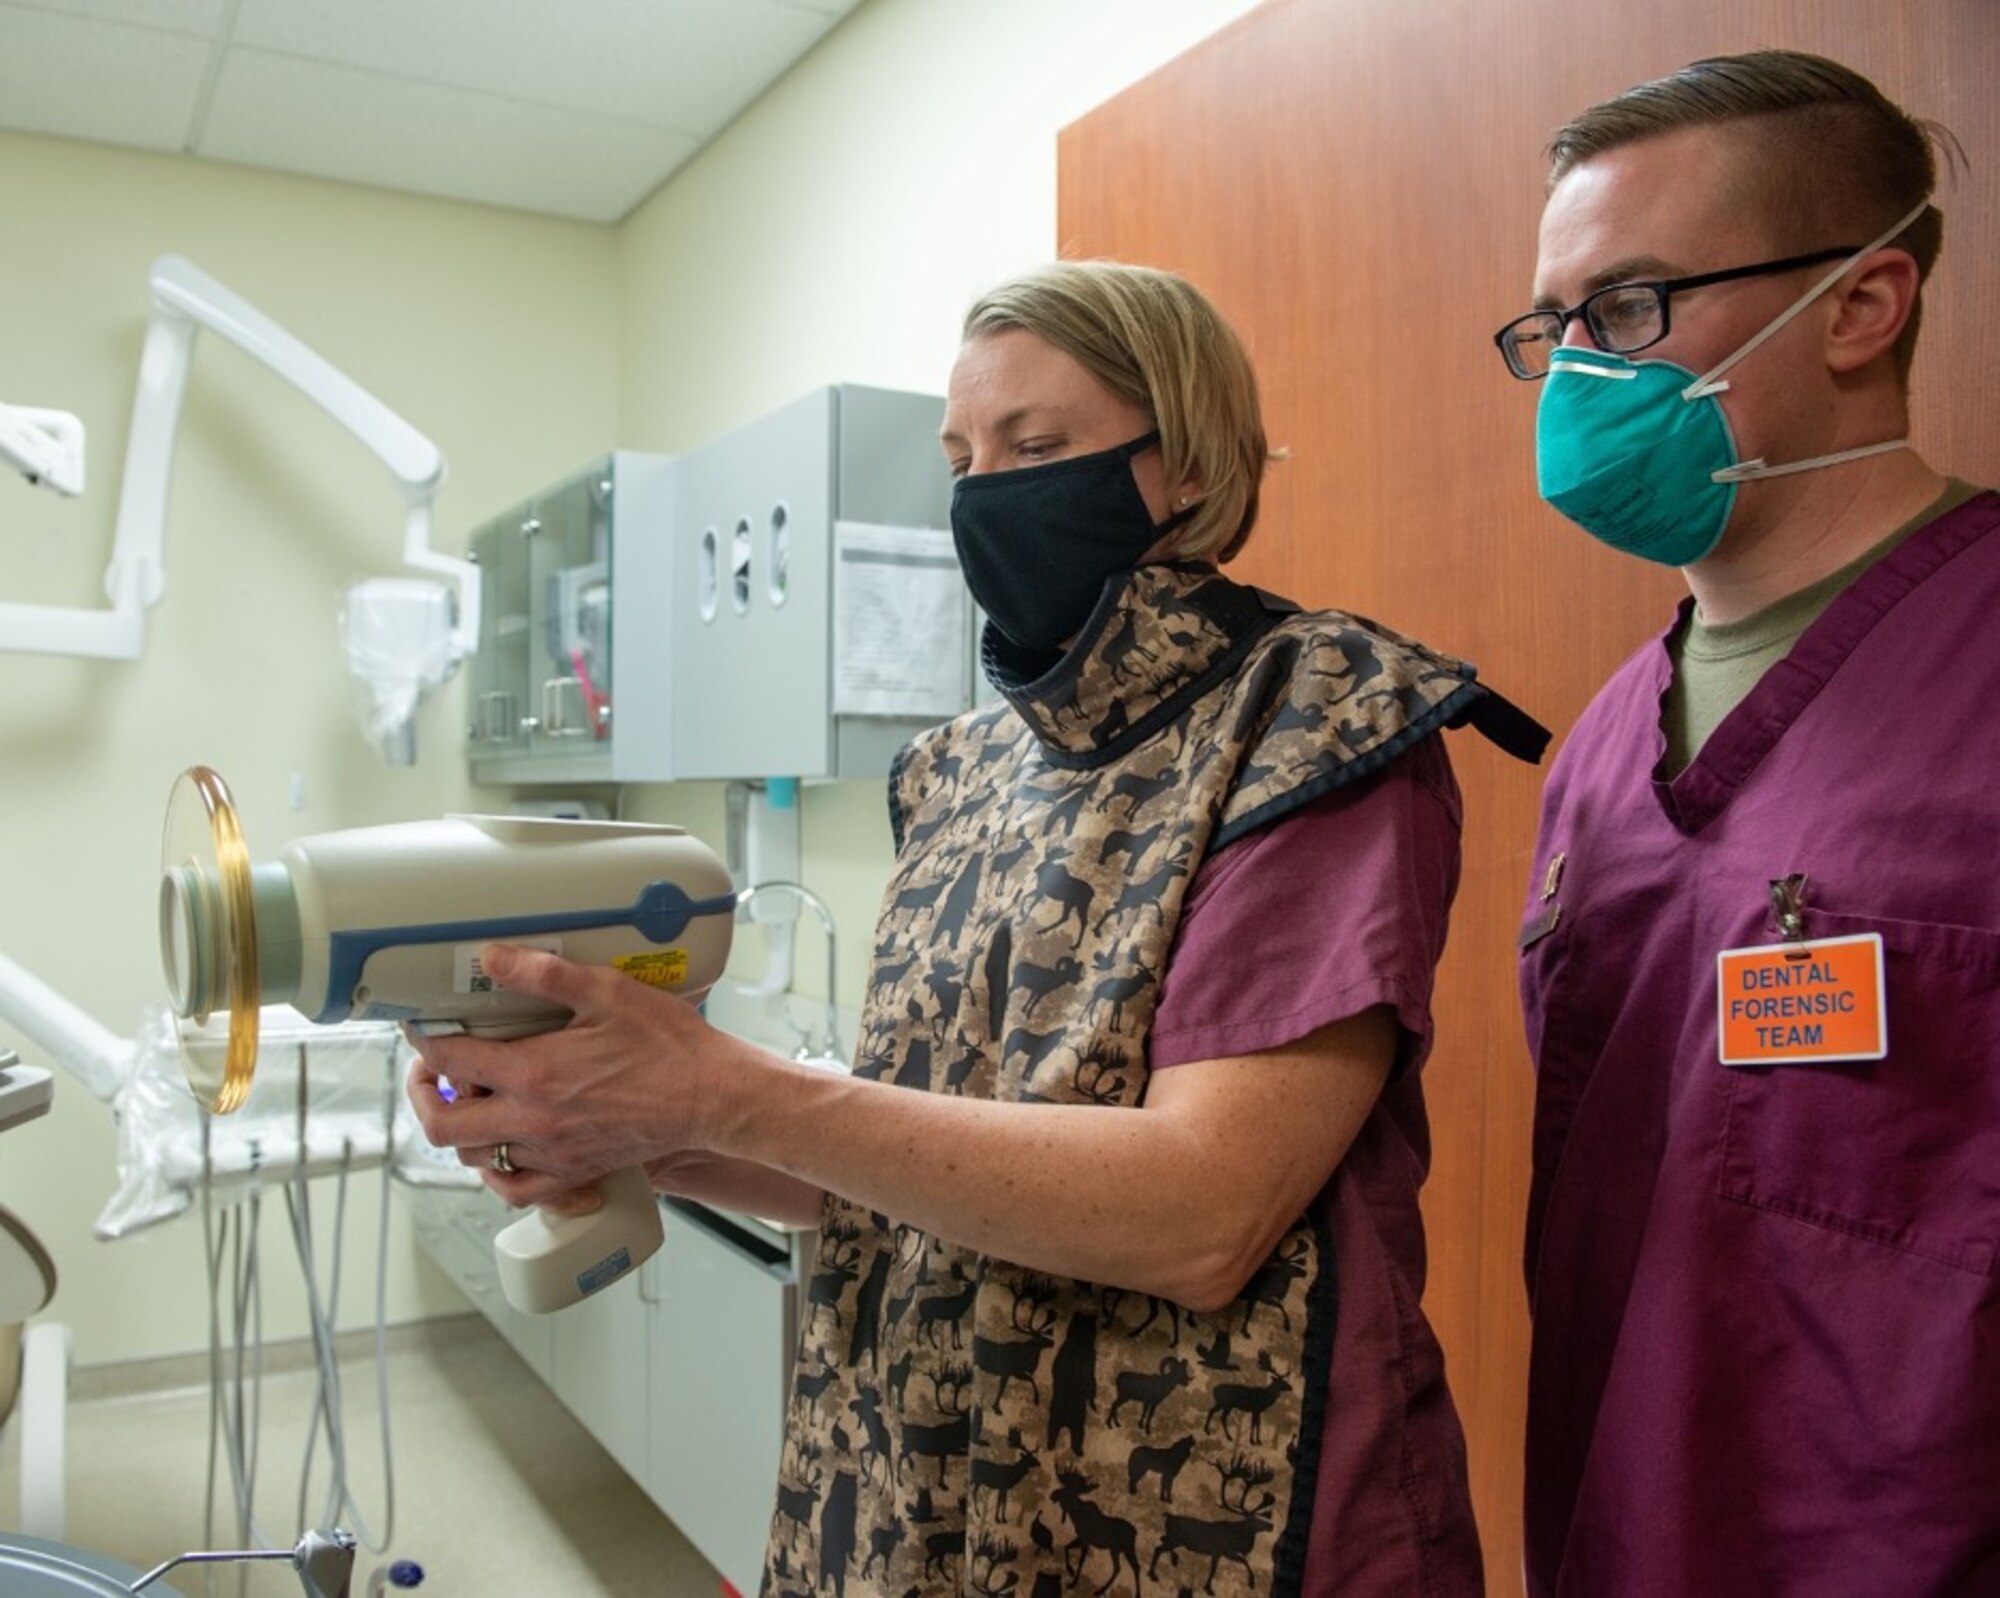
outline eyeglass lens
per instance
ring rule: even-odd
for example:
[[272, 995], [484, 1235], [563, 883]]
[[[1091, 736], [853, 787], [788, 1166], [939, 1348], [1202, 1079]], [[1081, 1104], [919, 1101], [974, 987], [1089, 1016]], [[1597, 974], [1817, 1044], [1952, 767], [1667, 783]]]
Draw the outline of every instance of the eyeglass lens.
[[[1665, 331], [1663, 297], [1654, 284], [1613, 285], [1588, 296], [1570, 315], [1583, 320], [1595, 347], [1607, 353], [1633, 353], [1658, 341]], [[1551, 353], [1564, 342], [1565, 316], [1549, 310], [1521, 318], [1504, 331], [1501, 344], [1510, 366], [1523, 375], [1540, 376], [1549, 369]]]

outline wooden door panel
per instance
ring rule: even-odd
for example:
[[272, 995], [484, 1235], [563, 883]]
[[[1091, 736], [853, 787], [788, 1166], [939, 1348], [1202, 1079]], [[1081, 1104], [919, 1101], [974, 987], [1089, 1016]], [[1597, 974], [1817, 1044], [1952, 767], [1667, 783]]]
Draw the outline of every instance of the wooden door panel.
[[[1533, 487], [1534, 390], [1506, 376], [1489, 335], [1529, 300], [1546, 139], [1574, 111], [1699, 56], [1775, 46], [1825, 52], [1869, 73], [1892, 98], [1954, 130], [1971, 166], [1941, 196], [1948, 223], [1915, 371], [1914, 434], [1933, 464], [1979, 481], [2000, 483], [2000, 227], [2000, 7], [1983, 0], [1835, 7], [1818, 0], [1682, 0], [1673, 7], [1592, 0], [1273, 0], [1065, 130], [1059, 140], [1059, 232], [1064, 255], [1136, 261], [1182, 271], [1207, 290], [1250, 341], [1263, 384], [1272, 439], [1291, 453], [1270, 471], [1261, 528], [1231, 572], [1309, 603], [1353, 609], [1477, 662], [1485, 678], [1561, 733], [1619, 661], [1660, 629], [1684, 590], [1678, 576], [1605, 551], [1540, 504]], [[1520, 1257], [1532, 1088], [1514, 993], [1514, 949], [1541, 776], [1461, 734], [1451, 746], [1468, 807], [1464, 877], [1437, 999], [1440, 1041], [1427, 1077], [1436, 1146], [1425, 1203], [1432, 1255], [1427, 1307], [1441, 1335], [1469, 1440], [1476, 1498], [1494, 1591], [1518, 1590], [1520, 1466], [1527, 1332]]]

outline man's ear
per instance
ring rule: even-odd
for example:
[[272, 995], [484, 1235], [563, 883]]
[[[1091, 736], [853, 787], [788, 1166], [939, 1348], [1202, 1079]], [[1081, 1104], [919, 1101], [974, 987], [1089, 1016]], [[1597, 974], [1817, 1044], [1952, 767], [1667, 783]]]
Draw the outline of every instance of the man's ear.
[[1920, 285], [1919, 269], [1913, 257], [1901, 249], [1883, 248], [1872, 253], [1830, 292], [1835, 308], [1826, 325], [1825, 354], [1829, 370], [1839, 375], [1859, 371], [1890, 353], [1915, 309]]

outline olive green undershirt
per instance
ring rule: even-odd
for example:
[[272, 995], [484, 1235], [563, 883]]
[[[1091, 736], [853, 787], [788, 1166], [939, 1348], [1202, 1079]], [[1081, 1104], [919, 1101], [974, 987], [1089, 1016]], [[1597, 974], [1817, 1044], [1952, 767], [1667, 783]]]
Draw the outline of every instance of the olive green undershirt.
[[1766, 670], [1785, 656], [1797, 639], [1849, 585], [1921, 527], [1957, 508], [1982, 490], [1953, 477], [1939, 498], [1872, 548], [1836, 572], [1750, 616], [1721, 625], [1704, 622], [1697, 607], [1667, 641], [1674, 674], [1664, 704], [1663, 727], [1667, 739], [1666, 772], [1678, 776], [1725, 717], [1749, 694]]

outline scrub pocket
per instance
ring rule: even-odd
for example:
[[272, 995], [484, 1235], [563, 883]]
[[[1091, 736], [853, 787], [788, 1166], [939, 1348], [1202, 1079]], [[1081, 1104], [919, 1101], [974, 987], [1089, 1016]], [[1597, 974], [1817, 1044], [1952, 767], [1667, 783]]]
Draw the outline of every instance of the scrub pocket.
[[1729, 1089], [1717, 1189], [1722, 1198], [1923, 1257], [1971, 1274], [1992, 1276], [2000, 1259], [2000, 933], [1966, 927], [1815, 913], [1809, 930], [1816, 939], [1879, 932], [1883, 940], [1889, 1053], [1879, 1062], [1727, 1068]]

